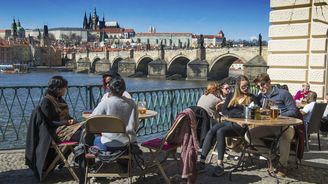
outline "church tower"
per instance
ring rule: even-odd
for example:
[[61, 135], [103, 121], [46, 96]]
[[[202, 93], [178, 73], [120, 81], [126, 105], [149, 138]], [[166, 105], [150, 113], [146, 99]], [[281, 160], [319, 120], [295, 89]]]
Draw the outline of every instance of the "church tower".
[[92, 18], [92, 22], [93, 26], [92, 24], [92, 29], [95, 30], [97, 29], [97, 25], [98, 25], [99, 18], [96, 11], [96, 8], [94, 8], [94, 10]]
[[15, 20], [15, 16], [13, 19], [12, 28], [12, 37], [15, 39], [17, 36], [17, 25]]
[[88, 25], [88, 29], [92, 29], [93, 25], [91, 15], [91, 13], [89, 13], [89, 18]]
[[83, 29], [88, 29], [88, 22], [86, 14], [86, 11], [84, 15], [83, 25]]

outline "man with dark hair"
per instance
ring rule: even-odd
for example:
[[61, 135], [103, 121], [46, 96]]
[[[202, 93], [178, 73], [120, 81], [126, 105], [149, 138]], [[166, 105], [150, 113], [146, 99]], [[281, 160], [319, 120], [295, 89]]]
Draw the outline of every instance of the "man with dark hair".
[[[293, 137], [295, 132], [292, 126], [275, 127], [269, 126], [260, 126], [250, 129], [250, 133], [252, 142], [252, 144], [266, 146], [261, 138], [271, 136], [278, 136], [282, 130], [285, 130], [281, 136], [279, 141], [280, 151], [280, 156], [278, 165], [276, 167], [277, 175], [280, 176], [285, 177], [287, 172], [287, 165], [289, 157], [290, 149], [290, 143]], [[254, 82], [260, 90], [260, 93], [258, 97], [262, 105], [263, 99], [268, 99], [274, 102], [274, 103], [280, 110], [282, 116], [297, 117], [298, 113], [298, 110], [291, 94], [287, 91], [283, 89], [280, 89], [276, 87], [271, 85], [271, 80], [268, 74], [264, 73], [258, 75]], [[246, 133], [246, 138], [250, 143], [250, 139]]]

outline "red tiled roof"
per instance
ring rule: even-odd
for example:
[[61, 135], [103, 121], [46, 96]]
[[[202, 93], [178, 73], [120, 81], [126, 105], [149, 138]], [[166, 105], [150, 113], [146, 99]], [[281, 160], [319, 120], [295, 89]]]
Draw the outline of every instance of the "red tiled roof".
[[124, 32], [132, 33], [135, 32], [134, 29], [125, 29]]
[[191, 33], [186, 33], [180, 32], [182, 33], [174, 32], [170, 32], [172, 33], [168, 32], [153, 33], [143, 32], [139, 32], [141, 33], [136, 33], [136, 36], [172, 36], [170, 35], [175, 36], [188, 36], [193, 34]]
[[3, 33], [11, 31], [12, 30], [6, 29], [0, 29], [0, 32]]
[[[218, 38], [216, 39], [224, 38], [222, 36], [214, 35], [203, 35], [203, 38], [210, 39], [211, 39]], [[201, 36], [199, 35], [192, 35], [192, 38], [198, 38]]]

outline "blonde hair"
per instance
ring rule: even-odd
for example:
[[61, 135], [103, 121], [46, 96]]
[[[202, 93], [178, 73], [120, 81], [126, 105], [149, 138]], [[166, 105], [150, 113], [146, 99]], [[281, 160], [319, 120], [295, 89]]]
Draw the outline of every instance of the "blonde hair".
[[246, 76], [242, 75], [241, 75], [237, 78], [236, 83], [234, 93], [232, 98], [228, 105], [229, 109], [230, 107], [234, 107], [238, 105], [247, 105], [251, 103], [251, 97], [249, 96], [247, 96], [243, 102], [239, 103], [239, 99], [241, 98], [242, 94], [242, 93], [240, 89], [241, 81], [247, 81], [248, 83], [248, 85], [250, 85], [249, 80]]
[[[217, 94], [218, 88], [219, 90], [218, 84], [214, 82], [210, 82], [209, 84], [208, 82], [207, 89], [205, 91], [205, 95], [207, 95], [211, 93], [212, 94], [214, 94], [216, 92]], [[217, 95], [216, 93], [215, 95]]]

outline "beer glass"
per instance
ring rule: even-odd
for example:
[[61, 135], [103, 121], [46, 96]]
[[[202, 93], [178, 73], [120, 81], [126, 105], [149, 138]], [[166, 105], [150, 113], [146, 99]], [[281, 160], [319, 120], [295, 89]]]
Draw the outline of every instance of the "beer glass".
[[272, 106], [270, 109], [270, 118], [273, 119], [277, 119], [280, 114], [280, 109], [276, 106]]
[[146, 101], [138, 101], [138, 108], [139, 114], [146, 114], [147, 109], [146, 106]]

